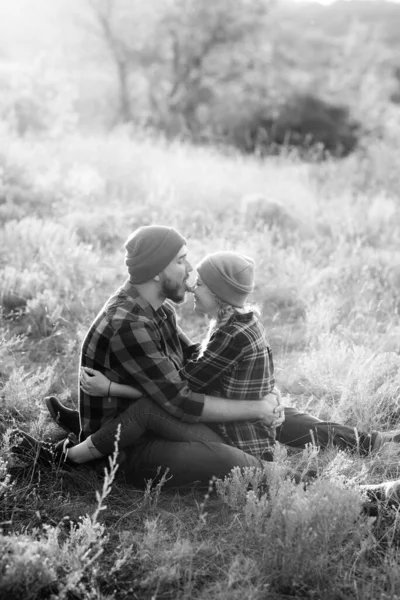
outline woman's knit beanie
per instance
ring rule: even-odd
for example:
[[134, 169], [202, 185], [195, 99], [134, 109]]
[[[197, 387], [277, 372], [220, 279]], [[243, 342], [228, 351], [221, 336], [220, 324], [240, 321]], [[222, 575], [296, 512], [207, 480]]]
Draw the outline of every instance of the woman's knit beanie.
[[125, 263], [128, 268], [130, 282], [134, 284], [140, 284], [150, 280], [166, 268], [182, 247], [187, 243], [184, 237], [182, 236], [173, 228], [162, 226], [142, 226], [131, 234], [126, 241], [124, 246], [126, 250]]
[[200, 263], [197, 267], [197, 271], [205, 285], [219, 298], [223, 301], [235, 307], [243, 307], [249, 294], [254, 290], [254, 282], [255, 262], [251, 258], [235, 252], [225, 251], [207, 255]]

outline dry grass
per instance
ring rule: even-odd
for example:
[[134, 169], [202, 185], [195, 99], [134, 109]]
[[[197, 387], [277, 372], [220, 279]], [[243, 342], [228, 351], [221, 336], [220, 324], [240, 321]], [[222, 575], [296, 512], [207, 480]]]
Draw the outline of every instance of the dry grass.
[[[2, 234], [0, 240], [0, 283], [3, 308], [0, 334], [1, 386], [0, 430], [16, 424], [35, 434], [55, 439], [61, 434], [50, 422], [41, 402], [43, 395], [54, 391], [72, 405], [76, 402], [76, 380], [79, 345], [91, 318], [124, 276], [122, 243], [134, 226], [159, 221], [178, 227], [187, 236], [194, 264], [205, 252], [222, 248], [245, 251], [257, 260], [257, 286], [253, 297], [261, 306], [274, 351], [278, 382], [291, 403], [307, 407], [325, 418], [335, 418], [362, 428], [396, 427], [399, 416], [399, 313], [398, 298], [400, 219], [394, 191], [397, 168], [388, 160], [386, 178], [377, 148], [371, 147], [368, 160], [355, 156], [343, 161], [311, 166], [286, 156], [264, 161], [137, 136], [121, 133], [92, 139], [75, 134], [48, 140], [0, 138]], [[103, 475], [83, 466], [75, 472], [36, 472], [10, 455], [6, 438], [0, 452], [0, 595], [8, 599], [71, 598], [255, 599], [296, 597], [396, 599], [400, 594], [398, 512], [384, 507], [376, 518], [360, 515], [361, 497], [356, 484], [398, 477], [398, 455], [392, 448], [365, 459], [331, 450], [319, 454], [312, 449], [297, 453], [281, 450], [268, 497], [250, 490], [245, 476], [237, 473], [210, 494], [197, 490], [133, 489], [118, 477], [97, 501], [95, 491], [102, 488]], [[242, 199], [251, 193], [279, 203], [293, 220], [290, 228], [244, 213]], [[301, 470], [316, 466], [321, 479], [306, 491], [279, 474], [296, 465]], [[190, 302], [179, 308], [181, 326], [198, 339], [207, 325], [200, 317], [192, 317]], [[13, 293], [23, 301], [12, 312], [6, 300]]]

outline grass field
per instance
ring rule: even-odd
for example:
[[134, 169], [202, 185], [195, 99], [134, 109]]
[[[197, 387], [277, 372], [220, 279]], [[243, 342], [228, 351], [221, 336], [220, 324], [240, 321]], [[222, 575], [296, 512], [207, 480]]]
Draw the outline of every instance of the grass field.
[[[310, 448], [298, 453], [279, 447], [276, 461], [306, 470], [311, 465], [319, 471], [321, 478], [306, 491], [274, 474], [268, 498], [245, 490], [254, 473], [235, 473], [210, 494], [200, 490], [164, 491], [161, 484], [143, 491], [125, 485], [113, 468], [109, 474], [83, 467], [71, 472], [36, 471], [10, 454], [7, 442], [7, 429], [16, 425], [38, 437], [54, 440], [63, 437], [43, 407], [43, 397], [53, 392], [70, 406], [76, 406], [79, 347], [89, 323], [109, 295], [125, 278], [123, 242], [136, 226], [152, 223], [176, 226], [187, 238], [193, 264], [207, 252], [226, 248], [245, 252], [257, 260], [257, 283], [253, 298], [260, 306], [274, 352], [278, 384], [288, 403], [306, 408], [318, 417], [336, 419], [360, 429], [391, 429], [400, 420], [400, 328], [398, 291], [400, 283], [400, 218], [398, 200], [400, 177], [394, 149], [378, 142], [345, 160], [303, 163], [289, 153], [263, 161], [213, 149], [193, 148], [181, 143], [118, 132], [108, 136], [69, 136], [21, 140], [5, 133], [0, 138], [0, 294], [2, 306], [0, 337], [0, 423], [4, 439], [0, 452], [0, 597], [8, 600], [65, 599], [213, 599], [217, 600], [299, 598], [393, 600], [400, 597], [398, 510], [382, 506], [377, 517], [361, 516], [358, 484], [399, 478], [399, 455], [392, 444], [368, 458]], [[178, 308], [181, 326], [195, 339], [202, 339], [208, 323], [192, 313], [190, 301]]]

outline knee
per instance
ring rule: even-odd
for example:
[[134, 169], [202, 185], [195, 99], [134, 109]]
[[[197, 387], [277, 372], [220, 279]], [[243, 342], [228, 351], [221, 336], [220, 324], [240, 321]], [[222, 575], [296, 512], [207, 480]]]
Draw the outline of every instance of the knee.
[[148, 397], [142, 395], [142, 397], [132, 402], [123, 414], [125, 414], [129, 418], [136, 418], [134, 419], [142, 418], [148, 415], [151, 415], [157, 412], [158, 406], [155, 402]]
[[131, 401], [127, 407], [119, 416], [120, 421], [124, 422], [128, 422], [133, 419], [136, 419], [143, 414], [148, 412], [149, 406], [149, 399], [145, 397], [142, 397], [136, 400]]
[[137, 410], [141, 412], [145, 410], [148, 410], [154, 407], [155, 403], [155, 402], [148, 397], [146, 396], [142, 396], [142, 397], [135, 401], [133, 404]]

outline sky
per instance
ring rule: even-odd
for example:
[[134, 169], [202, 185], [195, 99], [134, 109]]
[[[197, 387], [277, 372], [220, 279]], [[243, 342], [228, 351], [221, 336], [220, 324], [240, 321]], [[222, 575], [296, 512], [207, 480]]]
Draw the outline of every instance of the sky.
[[77, 17], [78, 4], [81, 8], [85, 4], [84, 0], [0, 0], [0, 58], [20, 60], [25, 58], [30, 52], [37, 53], [43, 52], [57, 60], [61, 54], [65, 53], [75, 41], [74, 37], [79, 29], [74, 21]]
[[[47, 59], [54, 60], [55, 64], [61, 59], [64, 63], [73, 62], [73, 56], [78, 54], [72, 50], [79, 44], [84, 44], [84, 32], [77, 24], [79, 16], [83, 11], [85, 6], [85, 0], [22, 0], [0, 0], [0, 61], [14, 61], [18, 62], [31, 59], [32, 55], [42, 53], [46, 54]], [[293, 2], [300, 4], [307, 2], [318, 2], [322, 4], [330, 4], [333, 0], [280, 0], [287, 2]], [[369, 0], [371, 1], [380, 2], [385, 0]]]

